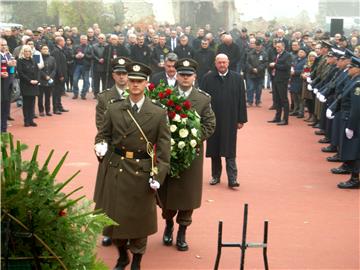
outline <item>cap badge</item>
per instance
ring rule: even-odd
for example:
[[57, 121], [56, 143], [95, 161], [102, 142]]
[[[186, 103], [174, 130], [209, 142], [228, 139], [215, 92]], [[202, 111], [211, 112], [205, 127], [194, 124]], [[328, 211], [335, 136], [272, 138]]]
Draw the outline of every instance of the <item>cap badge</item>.
[[133, 71], [138, 72], [142, 69], [141, 68], [139, 65], [134, 65], [133, 67]]
[[118, 64], [123, 65], [125, 64], [125, 60], [123, 59], [119, 59]]
[[186, 60], [183, 62], [183, 66], [186, 67], [190, 66], [190, 62]]

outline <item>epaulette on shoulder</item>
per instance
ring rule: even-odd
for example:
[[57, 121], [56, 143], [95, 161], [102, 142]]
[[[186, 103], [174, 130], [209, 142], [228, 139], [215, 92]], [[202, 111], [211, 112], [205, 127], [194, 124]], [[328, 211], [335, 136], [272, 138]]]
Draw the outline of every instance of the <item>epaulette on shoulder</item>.
[[200, 89], [198, 89], [199, 93], [201, 93], [206, 96], [209, 97], [211, 97], [210, 94], [209, 94], [206, 92]]
[[120, 98], [113, 99], [115, 98], [111, 99], [107, 102], [110, 104], [112, 104], [125, 100]]
[[107, 89], [106, 89], [96, 95], [104, 96], [102, 95], [105, 95], [107, 93], [109, 93], [107, 92], [111, 89], [109, 88]]
[[153, 104], [161, 108], [166, 110], [167, 109], [166, 106], [159, 102], [158, 100], [153, 99], [151, 100], [152, 104]]

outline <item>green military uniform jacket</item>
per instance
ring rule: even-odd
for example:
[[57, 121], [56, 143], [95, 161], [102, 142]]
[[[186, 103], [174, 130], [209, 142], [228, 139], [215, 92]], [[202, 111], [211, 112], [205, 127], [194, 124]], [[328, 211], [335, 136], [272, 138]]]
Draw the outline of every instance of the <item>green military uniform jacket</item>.
[[[104, 140], [109, 144], [109, 149], [99, 167], [94, 197], [97, 209], [102, 208], [109, 217], [116, 221], [119, 225], [109, 230], [108, 236], [114, 239], [127, 239], [142, 238], [157, 232], [157, 219], [155, 193], [149, 186], [149, 181], [151, 166], [151, 159], [132, 159], [123, 157], [112, 151], [115, 147], [124, 151], [142, 153], [146, 153], [146, 141], [133, 120], [127, 112], [131, 107], [129, 98], [109, 105], [104, 117], [104, 122], [101, 126], [95, 140], [95, 144]], [[148, 139], [156, 148], [156, 165], [159, 171], [156, 180], [162, 184], [169, 169], [170, 155], [170, 132], [167, 121], [167, 115], [164, 109], [153, 103], [146, 97], [144, 103], [139, 113], [135, 113], [134, 116]]]
[[98, 130], [100, 129], [101, 125], [103, 122], [105, 113], [109, 105], [110, 104], [119, 99], [125, 99], [125, 97], [121, 97], [115, 85], [110, 89], [108, 89], [98, 94], [97, 98], [96, 113], [96, 126]]
[[[181, 173], [179, 178], [173, 178], [168, 175], [163, 185], [160, 186], [159, 193], [164, 209], [177, 210], [189, 210], [199, 208], [201, 204], [203, 175], [203, 143], [199, 147], [197, 156], [189, 168]], [[193, 88], [187, 99], [191, 102], [193, 110], [194, 108], [201, 117], [201, 129], [202, 141], [207, 139], [214, 133], [216, 121], [214, 112], [212, 111], [210, 103], [211, 99], [210, 95], [196, 88]], [[174, 91], [179, 91], [176, 87]]]

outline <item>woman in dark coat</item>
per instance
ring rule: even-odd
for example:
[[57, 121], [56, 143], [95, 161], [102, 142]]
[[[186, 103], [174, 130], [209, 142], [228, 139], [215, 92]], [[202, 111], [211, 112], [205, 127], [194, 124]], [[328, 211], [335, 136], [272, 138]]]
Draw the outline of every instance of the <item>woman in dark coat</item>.
[[304, 49], [299, 49], [298, 53], [298, 57], [297, 57], [291, 70], [290, 87], [289, 86], [290, 93], [293, 98], [294, 102], [294, 108], [292, 112], [289, 114], [292, 116], [296, 116], [299, 118], [303, 118], [304, 116], [304, 106], [303, 101], [301, 97], [302, 89], [302, 85], [303, 81], [301, 77], [306, 61], [306, 53]]
[[50, 99], [52, 94], [54, 82], [54, 78], [56, 74], [56, 62], [54, 57], [49, 55], [49, 49], [47, 45], [43, 45], [41, 48], [41, 51], [44, 63], [44, 68], [40, 72], [40, 84], [39, 89], [40, 93], [38, 99], [38, 107], [40, 116], [45, 116], [44, 109], [43, 101], [45, 95], [45, 111], [47, 116], [51, 116], [50, 109]]
[[65, 83], [67, 92], [72, 92], [73, 77], [74, 69], [74, 59], [73, 44], [73, 40], [70, 38], [66, 38], [66, 44], [64, 48], [64, 52], [66, 56], [67, 66], [67, 79]]
[[37, 65], [32, 58], [32, 50], [30, 46], [24, 45], [21, 50], [17, 64], [17, 68], [20, 81], [20, 88], [21, 94], [23, 98], [23, 106], [24, 124], [26, 128], [31, 126], [35, 127], [38, 125], [32, 120], [34, 119], [35, 101], [35, 97], [39, 95], [39, 70]]

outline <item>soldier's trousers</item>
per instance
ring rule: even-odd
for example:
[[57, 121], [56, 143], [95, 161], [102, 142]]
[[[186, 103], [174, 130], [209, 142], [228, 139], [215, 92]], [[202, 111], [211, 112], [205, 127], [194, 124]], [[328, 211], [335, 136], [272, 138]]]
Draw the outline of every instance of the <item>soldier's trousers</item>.
[[192, 222], [192, 216], [193, 210], [177, 210], [163, 209], [162, 212], [162, 216], [165, 220], [169, 220], [174, 218], [176, 214], [176, 222], [180, 225], [189, 226]]
[[147, 241], [147, 237], [143, 237], [145, 238], [129, 239], [112, 239], [113, 242], [115, 246], [122, 247], [128, 245], [129, 250], [134, 254], [144, 254], [146, 249]]

